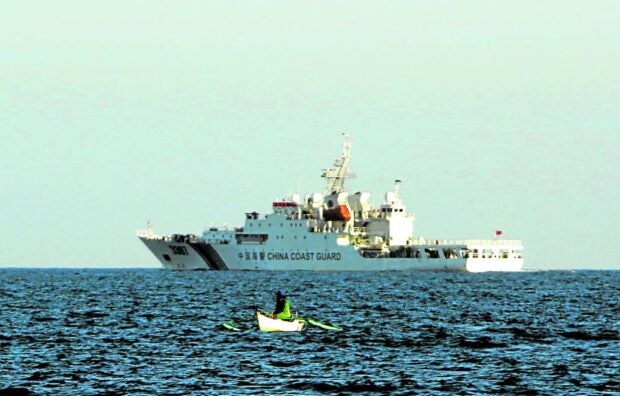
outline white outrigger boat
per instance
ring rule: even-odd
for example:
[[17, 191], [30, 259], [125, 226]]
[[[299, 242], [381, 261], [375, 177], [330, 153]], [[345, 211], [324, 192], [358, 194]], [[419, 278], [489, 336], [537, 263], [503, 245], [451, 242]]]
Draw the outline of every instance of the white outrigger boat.
[[[297, 331], [302, 331], [309, 325], [325, 330], [334, 331], [343, 331], [342, 327], [334, 323], [322, 322], [312, 318], [303, 318], [296, 316], [290, 320], [276, 319], [272, 318], [266, 313], [260, 310], [257, 310], [256, 314], [260, 331], [271, 332], [288, 331], [286, 332]], [[249, 329], [238, 325], [232, 320], [228, 320], [222, 323], [223, 327], [229, 330], [239, 332]]]
[[263, 314], [258, 310], [256, 314], [258, 320], [259, 330], [268, 332], [285, 331], [301, 331], [306, 327], [306, 322], [304, 319], [296, 318], [289, 320], [275, 319]]

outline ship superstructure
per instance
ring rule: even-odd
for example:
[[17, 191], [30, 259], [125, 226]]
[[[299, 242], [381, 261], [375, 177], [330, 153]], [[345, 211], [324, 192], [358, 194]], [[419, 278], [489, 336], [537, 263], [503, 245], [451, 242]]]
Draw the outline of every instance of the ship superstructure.
[[138, 236], [168, 270], [300, 270], [327, 271], [424, 270], [467, 271], [475, 272], [490, 271], [520, 271], [523, 265], [523, 246], [520, 240], [487, 239], [483, 240], [455, 240], [427, 239], [414, 236], [414, 215], [408, 211], [400, 196], [400, 180], [396, 180], [391, 191], [386, 192], [380, 207], [373, 207], [370, 200], [371, 194], [367, 192], [348, 193], [343, 186], [349, 174], [351, 155], [351, 139], [345, 133], [342, 154], [321, 176], [326, 180], [326, 191], [306, 195], [303, 199], [298, 195], [273, 202], [271, 213], [263, 215], [256, 212], [247, 212], [243, 227], [208, 227], [201, 235], [181, 234], [162, 236], [155, 234], [151, 226], [137, 231]]

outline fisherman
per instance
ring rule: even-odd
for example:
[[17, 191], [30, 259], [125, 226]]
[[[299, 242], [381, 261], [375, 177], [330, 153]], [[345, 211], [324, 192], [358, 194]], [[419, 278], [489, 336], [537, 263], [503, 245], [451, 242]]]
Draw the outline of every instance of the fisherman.
[[290, 309], [290, 304], [283, 290], [278, 290], [275, 295], [276, 295], [276, 301], [275, 310], [271, 314], [271, 318], [285, 319], [289, 319], [292, 317]]

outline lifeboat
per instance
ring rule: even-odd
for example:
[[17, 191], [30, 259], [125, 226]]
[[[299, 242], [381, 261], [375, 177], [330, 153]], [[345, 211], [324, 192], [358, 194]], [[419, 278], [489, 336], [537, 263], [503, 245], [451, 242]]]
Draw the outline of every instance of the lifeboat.
[[351, 213], [346, 205], [338, 205], [333, 208], [329, 209], [325, 209], [323, 212], [323, 216], [324, 220], [331, 221], [349, 221], [351, 218]]

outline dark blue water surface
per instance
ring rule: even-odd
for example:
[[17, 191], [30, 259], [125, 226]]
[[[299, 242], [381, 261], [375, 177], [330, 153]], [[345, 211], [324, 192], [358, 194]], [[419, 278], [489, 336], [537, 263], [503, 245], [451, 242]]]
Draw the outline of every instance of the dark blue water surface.
[[[1, 269], [0, 278], [0, 394], [303, 394], [377, 393], [400, 394], [613, 394], [620, 391], [620, 271], [533, 272], [498, 274], [388, 272], [376, 273], [244, 272], [169, 272], [162, 270], [135, 270]], [[272, 309], [274, 290], [287, 290], [294, 310], [344, 326], [343, 332], [330, 332], [313, 327], [299, 333], [260, 333], [253, 318], [255, 306]], [[220, 325], [230, 317], [249, 330], [235, 333]]]

